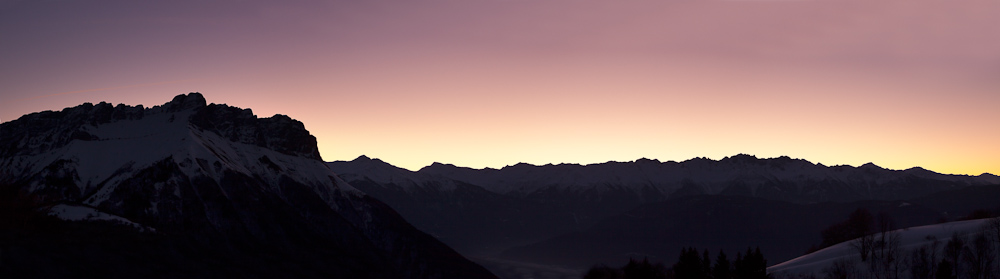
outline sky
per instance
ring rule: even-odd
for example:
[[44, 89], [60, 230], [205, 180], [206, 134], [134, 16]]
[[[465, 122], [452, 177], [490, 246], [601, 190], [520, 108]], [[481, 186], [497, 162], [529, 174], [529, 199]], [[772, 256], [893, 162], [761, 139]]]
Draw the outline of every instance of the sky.
[[252, 109], [261, 118], [283, 113], [303, 122], [317, 140], [324, 161], [349, 160], [364, 154], [414, 171], [435, 161], [476, 168], [497, 168], [521, 162], [543, 164], [631, 161], [640, 158], [681, 161], [696, 157], [718, 159], [742, 153], [765, 157], [789, 156], [827, 165], [859, 165], [870, 162], [889, 169], [923, 168], [949, 174], [1000, 173], [1000, 0], [659, 0], [655, 1], [537, 0], [422, 0], [324, 1], [198, 0], [160, 1], [138, 0], [0, 0], [0, 120], [9, 121], [28, 113], [72, 107], [86, 102], [152, 106], [162, 104], [179, 94], [201, 91], [210, 102]]

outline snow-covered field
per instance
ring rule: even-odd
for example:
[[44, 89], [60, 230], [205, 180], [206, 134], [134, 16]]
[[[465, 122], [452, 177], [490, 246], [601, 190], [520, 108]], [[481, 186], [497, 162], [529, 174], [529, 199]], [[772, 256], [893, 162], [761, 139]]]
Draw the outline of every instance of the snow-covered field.
[[[818, 251], [769, 267], [767, 271], [780, 277], [793, 277], [803, 275], [816, 275], [821, 277], [824, 269], [828, 268], [835, 262], [841, 260], [860, 261], [857, 250], [851, 246], [852, 240], [834, 245]], [[907, 228], [894, 231], [899, 233], [901, 247], [903, 255], [908, 255], [913, 250], [925, 245], [931, 244], [935, 239], [939, 242], [938, 249], [943, 249], [944, 244], [956, 233], [967, 238], [980, 232], [982, 227], [991, 219], [980, 219], [978, 220], [961, 221]]]

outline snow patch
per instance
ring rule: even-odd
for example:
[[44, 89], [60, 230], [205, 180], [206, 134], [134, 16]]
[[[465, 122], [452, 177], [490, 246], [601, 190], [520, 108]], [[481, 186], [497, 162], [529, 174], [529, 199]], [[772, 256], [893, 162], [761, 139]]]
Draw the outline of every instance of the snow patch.
[[127, 225], [145, 231], [155, 232], [155, 229], [147, 227], [116, 215], [105, 213], [90, 207], [75, 205], [60, 204], [51, 207], [48, 214], [67, 221], [108, 221]]
[[[940, 242], [938, 249], [944, 249], [944, 245], [953, 234], [957, 233], [961, 236], [967, 237], [978, 233], [983, 225], [993, 219], [980, 219], [914, 227], [892, 231], [899, 234], [900, 240], [900, 247], [904, 254], [908, 254], [912, 250], [931, 243], [935, 239]], [[830, 266], [838, 260], [860, 261], [857, 251], [851, 245], [852, 241], [848, 241], [772, 266], [768, 268], [768, 272], [778, 274], [791, 276], [811, 274], [821, 276], [824, 269]]]

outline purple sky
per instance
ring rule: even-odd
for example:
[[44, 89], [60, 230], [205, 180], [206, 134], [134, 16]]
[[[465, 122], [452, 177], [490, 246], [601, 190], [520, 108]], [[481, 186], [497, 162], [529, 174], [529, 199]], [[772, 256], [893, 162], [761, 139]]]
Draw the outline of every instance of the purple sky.
[[680, 160], [701, 156], [717, 159], [742, 152], [765, 157], [787, 155], [829, 165], [875, 163], [895, 170], [918, 166], [945, 173], [1000, 173], [1000, 41], [1000, 1], [826, 1], [689, 1], [468, 0], [464, 1], [9, 1], [0, 0], [0, 119], [6, 122], [27, 113], [101, 101], [150, 106], [164, 103], [177, 94], [200, 91], [212, 102], [252, 108], [262, 118], [279, 113], [301, 120], [318, 139], [325, 160], [347, 160], [364, 153], [413, 170], [435, 161], [474, 167], [497, 167], [517, 163], [587, 163], [644, 158]]

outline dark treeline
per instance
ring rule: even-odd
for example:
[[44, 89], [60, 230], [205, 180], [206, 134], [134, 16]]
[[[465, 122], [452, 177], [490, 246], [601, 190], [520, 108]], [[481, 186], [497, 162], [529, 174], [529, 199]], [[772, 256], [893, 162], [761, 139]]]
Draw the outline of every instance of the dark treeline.
[[746, 253], [738, 253], [732, 261], [721, 249], [713, 261], [709, 251], [705, 250], [700, 254], [694, 247], [682, 249], [677, 262], [669, 268], [662, 263], [650, 263], [647, 258], [640, 261], [632, 259], [624, 266], [620, 268], [616, 268], [600, 265], [593, 267], [585, 274], [584, 279], [768, 279], [769, 275], [766, 270], [767, 262], [759, 248], [753, 249], [747, 248]]
[[850, 214], [846, 221], [832, 225], [821, 231], [822, 241], [819, 246], [810, 248], [809, 253], [844, 242], [856, 239], [875, 232], [876, 223], [876, 219], [867, 209], [859, 208]]

